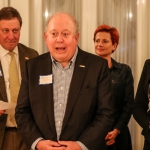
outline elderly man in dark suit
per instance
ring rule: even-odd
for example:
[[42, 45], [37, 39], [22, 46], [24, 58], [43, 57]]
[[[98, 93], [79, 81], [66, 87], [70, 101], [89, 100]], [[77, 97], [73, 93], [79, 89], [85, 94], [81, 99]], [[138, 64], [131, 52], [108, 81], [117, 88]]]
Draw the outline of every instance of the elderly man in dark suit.
[[[34, 57], [38, 55], [38, 53], [34, 50], [30, 48], [29, 48], [22, 44], [18, 44], [20, 36], [20, 32], [22, 24], [22, 20], [20, 15], [18, 11], [15, 9], [11, 7], [5, 7], [0, 10], [0, 101], [3, 101], [9, 103], [16, 103], [19, 90], [20, 86], [21, 78], [24, 71], [25, 65], [26, 60], [27, 60]], [[14, 114], [10, 114], [8, 115], [6, 114], [6, 110], [0, 110], [0, 150], [29, 150], [24, 143], [20, 135], [17, 130], [17, 126], [15, 121]]]
[[48, 21], [44, 35], [47, 46], [50, 52], [46, 53], [27, 62], [26, 67], [21, 86], [16, 109], [16, 118], [18, 126], [18, 130], [22, 136], [26, 144], [33, 149], [44, 150], [104, 150], [106, 147], [105, 136], [111, 128], [113, 123], [113, 101], [111, 98], [109, 73], [108, 72], [107, 61], [95, 55], [86, 52], [77, 47], [79, 35], [77, 22], [72, 16], [64, 12], [59, 12], [52, 15]]

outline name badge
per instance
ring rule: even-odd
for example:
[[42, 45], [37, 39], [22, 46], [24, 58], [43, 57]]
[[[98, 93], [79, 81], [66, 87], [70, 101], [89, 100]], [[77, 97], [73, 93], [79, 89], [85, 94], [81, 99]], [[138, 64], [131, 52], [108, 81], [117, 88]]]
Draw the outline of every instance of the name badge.
[[52, 84], [52, 80], [53, 82], [52, 78], [52, 74], [50, 75], [40, 75], [39, 78], [39, 85], [43, 85]]

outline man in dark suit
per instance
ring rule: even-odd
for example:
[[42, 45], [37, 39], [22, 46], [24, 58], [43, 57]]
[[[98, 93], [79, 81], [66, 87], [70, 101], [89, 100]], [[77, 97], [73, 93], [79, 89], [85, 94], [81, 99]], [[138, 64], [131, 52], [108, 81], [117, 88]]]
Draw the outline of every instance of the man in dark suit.
[[[26, 60], [27, 60], [34, 57], [38, 55], [38, 53], [34, 50], [30, 48], [29, 48], [22, 44], [18, 44], [20, 36], [20, 32], [22, 24], [22, 20], [20, 15], [18, 11], [15, 9], [11, 7], [5, 7], [0, 10], [0, 101], [3, 101], [8, 103], [12, 103], [12, 99], [11, 90], [11, 88], [13, 93], [16, 88], [16, 87], [9, 88], [11, 87], [10, 81], [10, 77], [12, 79], [9, 71], [10, 67], [11, 60], [14, 60], [17, 74], [18, 78], [18, 83], [21, 82], [21, 78], [24, 71], [25, 65]], [[17, 127], [15, 123], [14, 114], [11, 114], [7, 115], [6, 110], [0, 110], [0, 150], [29, 150], [23, 142], [23, 141], [20, 135], [17, 130]], [[15, 95], [16, 96], [15, 100], [16, 102], [18, 94], [16, 90]], [[12, 59], [10, 53], [13, 54]], [[18, 91], [19, 89], [19, 84], [18, 86]], [[13, 118], [13, 121], [10, 119]]]
[[133, 115], [138, 124], [143, 128], [142, 134], [144, 137], [145, 138], [143, 150], [150, 150], [150, 104], [150, 73], [149, 75], [150, 69], [150, 59], [146, 60], [145, 65], [144, 65], [140, 80], [138, 86], [137, 92], [135, 98], [135, 100], [133, 108]]
[[113, 100], [111, 99], [110, 84], [110, 80], [108, 72], [107, 61], [95, 55], [86, 52], [77, 47], [79, 35], [77, 21], [70, 15], [61, 11], [51, 16], [47, 23], [46, 30], [44, 34], [45, 41], [50, 52], [47, 53], [28, 61], [26, 64], [26, 70], [23, 78], [19, 95], [15, 114], [18, 126], [18, 130], [22, 136], [26, 144], [33, 149], [44, 150], [105, 150], [106, 146], [105, 137], [108, 132], [111, 128], [113, 123]]

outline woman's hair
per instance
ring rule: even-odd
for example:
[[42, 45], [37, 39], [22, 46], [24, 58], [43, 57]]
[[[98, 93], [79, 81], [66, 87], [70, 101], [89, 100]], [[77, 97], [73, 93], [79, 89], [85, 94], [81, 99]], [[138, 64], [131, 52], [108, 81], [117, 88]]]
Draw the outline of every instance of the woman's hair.
[[109, 25], [104, 24], [102, 25], [101, 25], [96, 29], [94, 33], [94, 37], [93, 40], [95, 41], [96, 34], [99, 32], [105, 32], [110, 33], [111, 37], [112, 43], [113, 44], [117, 43], [118, 46], [119, 42], [119, 34], [118, 30], [114, 27], [110, 27]]

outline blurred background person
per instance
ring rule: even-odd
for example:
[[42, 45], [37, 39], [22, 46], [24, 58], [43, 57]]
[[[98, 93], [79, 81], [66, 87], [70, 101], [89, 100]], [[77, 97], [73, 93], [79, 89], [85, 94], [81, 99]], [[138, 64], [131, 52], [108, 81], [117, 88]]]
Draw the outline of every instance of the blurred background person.
[[[20, 86], [22, 75], [24, 71], [25, 65], [26, 60], [27, 60], [34, 57], [38, 55], [37, 51], [27, 47], [19, 42], [22, 23], [22, 19], [19, 13], [15, 8], [11, 7], [5, 7], [0, 10], [0, 101], [2, 101], [10, 103], [16, 103]], [[17, 130], [17, 126], [15, 121], [14, 114], [8, 114], [10, 115], [5, 114], [5, 110], [0, 110], [0, 150], [29, 150], [24, 143], [21, 136], [20, 135]]]
[[112, 131], [108, 132], [105, 139], [108, 146], [107, 150], [108, 149], [115, 150], [132, 150], [132, 147], [130, 133], [127, 125], [130, 119], [131, 115], [131, 110], [133, 102], [134, 97], [133, 78], [131, 70], [129, 66], [128, 65], [117, 62], [111, 57], [112, 54], [116, 49], [118, 45], [119, 41], [119, 34], [116, 28], [103, 24], [98, 27], [94, 33], [94, 40], [95, 52], [98, 56], [102, 57], [108, 61], [108, 67], [110, 72], [111, 78], [111, 83], [112, 81], [111, 87], [115, 103], [114, 105], [115, 107], [116, 116]]
[[149, 76], [150, 70], [150, 59], [147, 59], [145, 63], [143, 69], [139, 83], [133, 107], [133, 115], [138, 124], [142, 127], [143, 131], [142, 130], [142, 135], [143, 135], [145, 139], [144, 141], [144, 145], [143, 150], [150, 150], [150, 110], [149, 106], [150, 100], [150, 74]]

